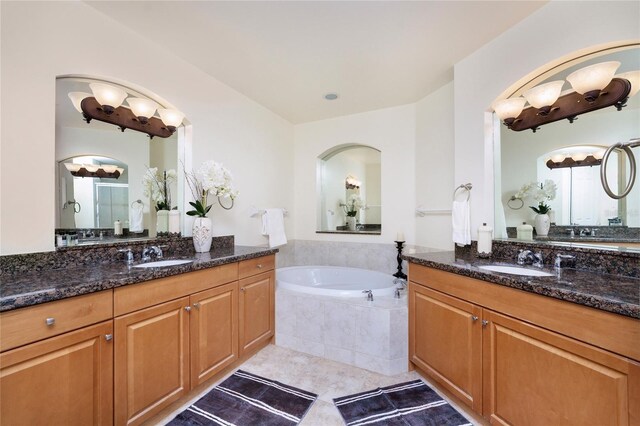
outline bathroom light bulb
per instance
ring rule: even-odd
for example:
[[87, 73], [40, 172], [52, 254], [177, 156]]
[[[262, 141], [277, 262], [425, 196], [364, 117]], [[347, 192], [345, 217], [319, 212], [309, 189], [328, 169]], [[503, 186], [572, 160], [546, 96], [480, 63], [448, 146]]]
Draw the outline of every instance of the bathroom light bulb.
[[184, 114], [177, 110], [160, 108], [158, 112], [160, 115], [162, 121], [167, 127], [173, 133], [179, 125], [183, 122]]
[[92, 94], [85, 92], [69, 92], [68, 95], [73, 104], [73, 105], [77, 111], [82, 113], [81, 104], [82, 100], [86, 98], [86, 97], [90, 97], [93, 95]]
[[640, 69], [635, 71], [627, 72], [615, 76], [616, 78], [620, 78], [628, 80], [631, 84], [631, 90], [628, 96], [629, 98], [637, 94], [640, 89]]
[[127, 101], [133, 113], [143, 125], [144, 124], [148, 123], [148, 119], [154, 115], [157, 108], [158, 108], [158, 104], [151, 100], [142, 98], [128, 98]]
[[554, 154], [556, 155], [552, 155], [550, 159], [555, 163], [560, 163], [564, 161], [566, 157], [566, 155], [564, 154]]
[[588, 66], [575, 71], [567, 76], [567, 80], [577, 93], [585, 95], [585, 100], [592, 103], [599, 96], [599, 92], [607, 86], [611, 81], [616, 71], [621, 63], [617, 61], [610, 61]]
[[541, 110], [540, 115], [547, 115], [550, 110], [551, 105], [558, 99], [564, 82], [562, 79], [537, 86], [524, 92], [524, 96], [533, 107]]
[[104, 113], [111, 114], [117, 108], [122, 105], [123, 101], [127, 97], [127, 93], [123, 90], [110, 85], [99, 83], [90, 83], [90, 87], [96, 100], [102, 106]]

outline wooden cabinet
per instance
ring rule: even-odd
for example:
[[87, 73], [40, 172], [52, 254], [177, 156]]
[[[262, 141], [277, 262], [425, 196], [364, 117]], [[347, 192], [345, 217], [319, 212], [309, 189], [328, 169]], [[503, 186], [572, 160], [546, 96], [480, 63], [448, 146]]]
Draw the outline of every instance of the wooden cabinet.
[[[409, 270], [409, 357], [412, 364], [452, 393], [477, 413], [482, 415], [493, 424], [516, 425], [640, 425], [640, 363], [627, 357], [635, 354], [640, 328], [640, 321], [483, 282], [411, 264]], [[608, 326], [609, 336], [594, 332], [603, 327], [603, 323]], [[573, 338], [573, 334], [585, 337], [586, 342]]]
[[113, 421], [113, 324], [111, 320], [24, 346], [0, 354], [0, 425], [111, 425]]
[[275, 331], [275, 272], [271, 271], [240, 280], [239, 285], [240, 289], [239, 312], [240, 318], [239, 325], [240, 357], [257, 350], [269, 342], [274, 335]]
[[191, 386], [195, 387], [211, 378], [238, 359], [238, 283], [234, 282], [192, 295], [190, 299], [192, 308], [190, 318], [191, 364]]

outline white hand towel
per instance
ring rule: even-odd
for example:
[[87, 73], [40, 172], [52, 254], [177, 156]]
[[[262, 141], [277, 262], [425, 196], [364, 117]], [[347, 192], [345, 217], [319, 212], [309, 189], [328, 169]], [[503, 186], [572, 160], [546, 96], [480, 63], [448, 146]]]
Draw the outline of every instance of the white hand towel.
[[264, 214], [262, 216], [262, 235], [269, 235], [269, 247], [271, 248], [283, 245], [287, 243], [284, 227], [284, 214], [282, 209], [266, 209]]
[[459, 245], [469, 245], [471, 242], [470, 215], [470, 205], [468, 200], [463, 201], [453, 201], [452, 212], [452, 223], [453, 233], [452, 231], [453, 242]]
[[131, 207], [130, 212], [129, 228], [129, 232], [136, 233], [140, 233], [144, 231], [143, 220], [143, 214], [144, 206], [142, 203], [134, 202]]

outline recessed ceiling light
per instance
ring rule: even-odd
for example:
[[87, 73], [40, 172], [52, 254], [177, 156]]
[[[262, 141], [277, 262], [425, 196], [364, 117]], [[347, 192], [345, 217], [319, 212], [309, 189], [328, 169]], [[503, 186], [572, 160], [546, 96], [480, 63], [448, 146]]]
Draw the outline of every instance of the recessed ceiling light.
[[336, 93], [329, 93], [324, 96], [324, 98], [327, 100], [334, 100], [338, 98], [338, 94]]

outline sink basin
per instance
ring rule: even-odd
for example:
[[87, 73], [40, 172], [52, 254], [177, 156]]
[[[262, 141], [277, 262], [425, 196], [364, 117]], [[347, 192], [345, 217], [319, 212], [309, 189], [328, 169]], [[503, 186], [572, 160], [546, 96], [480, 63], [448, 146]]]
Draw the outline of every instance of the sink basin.
[[524, 276], [535, 276], [539, 277], [548, 276], [553, 276], [553, 274], [544, 271], [533, 269], [529, 269], [520, 267], [501, 265], [482, 265], [477, 268], [496, 272]]
[[150, 268], [165, 267], [181, 265], [193, 262], [193, 260], [187, 259], [175, 259], [171, 260], [163, 260], [133, 265], [134, 268]]

